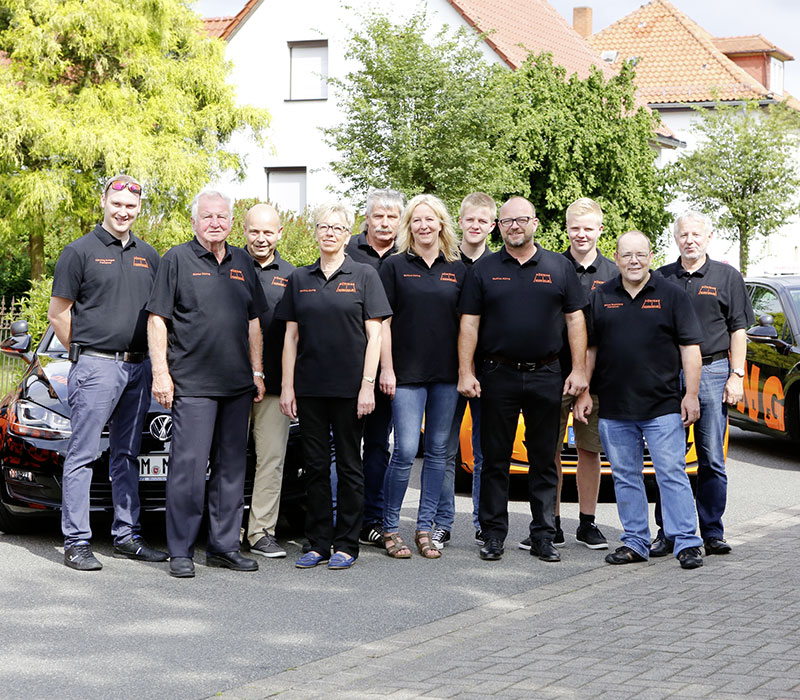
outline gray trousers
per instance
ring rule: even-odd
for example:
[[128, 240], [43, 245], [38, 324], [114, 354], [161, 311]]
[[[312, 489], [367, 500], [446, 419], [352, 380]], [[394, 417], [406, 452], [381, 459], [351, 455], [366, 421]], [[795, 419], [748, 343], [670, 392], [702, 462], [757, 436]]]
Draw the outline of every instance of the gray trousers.
[[100, 457], [101, 434], [104, 426], [109, 423], [109, 462], [114, 514], [112, 529], [115, 545], [126, 541], [139, 532], [139, 470], [137, 457], [140, 449], [143, 422], [150, 405], [151, 373], [149, 359], [139, 364], [82, 355], [71, 367], [68, 380], [68, 403], [70, 407], [72, 431], [63, 468], [62, 499], [62, 529], [66, 546], [91, 539], [89, 494], [93, 472], [92, 463]]

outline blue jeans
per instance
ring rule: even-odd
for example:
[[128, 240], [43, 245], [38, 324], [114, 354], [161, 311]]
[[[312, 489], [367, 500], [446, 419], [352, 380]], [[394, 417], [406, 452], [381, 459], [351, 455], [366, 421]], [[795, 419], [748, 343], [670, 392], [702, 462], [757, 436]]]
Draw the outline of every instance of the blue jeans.
[[627, 546], [645, 559], [649, 558], [650, 536], [647, 499], [642, 472], [643, 458], [643, 438], [647, 441], [663, 503], [664, 527], [667, 537], [675, 542], [675, 556], [685, 548], [702, 546], [702, 540], [696, 535], [697, 519], [690, 483], [685, 471], [685, 434], [680, 414], [668, 414], [647, 420], [623, 420], [599, 419], [599, 430], [603, 446], [611, 464], [619, 517], [624, 530], [621, 540]]
[[92, 465], [100, 456], [101, 433], [105, 424], [109, 423], [109, 464], [114, 514], [112, 530], [115, 545], [129, 540], [139, 532], [139, 469], [138, 460], [144, 419], [150, 404], [151, 373], [149, 360], [139, 363], [130, 363], [83, 355], [70, 368], [68, 380], [68, 401], [71, 411], [72, 432], [63, 468], [62, 501], [62, 529], [66, 547], [91, 538], [90, 519], [90, 490], [93, 473]]
[[474, 459], [472, 485], [473, 517], [473, 524], [476, 531], [480, 530], [478, 511], [480, 488], [480, 474], [483, 460], [480, 439], [480, 398], [466, 399], [463, 395], [459, 397], [449, 439], [445, 477], [437, 511], [434, 520], [436, 525], [450, 531], [453, 526], [455, 515], [455, 470], [462, 467], [456, 463], [459, 445], [462, 421], [468, 402], [470, 407], [472, 426], [471, 439]]
[[421, 490], [416, 529], [430, 532], [441, 493], [445, 472], [448, 440], [459, 395], [454, 384], [446, 383], [398, 385], [392, 405], [394, 429], [394, 448], [384, 480], [384, 509], [383, 528], [385, 532], [398, 532], [399, 516], [408, 484], [411, 470], [418, 448], [423, 416], [425, 416], [424, 453], [421, 481]]
[[[723, 401], [723, 392], [730, 373], [729, 359], [724, 358], [702, 366], [699, 396], [700, 408], [700, 418], [694, 424], [694, 436], [698, 465], [696, 492], [695, 496], [700, 532], [700, 536], [705, 540], [711, 538], [723, 538], [724, 532], [722, 517], [726, 507], [727, 481], [724, 452], [724, 438], [727, 425], [727, 406]], [[660, 504], [657, 500], [656, 523], [662, 528], [662, 521]]]

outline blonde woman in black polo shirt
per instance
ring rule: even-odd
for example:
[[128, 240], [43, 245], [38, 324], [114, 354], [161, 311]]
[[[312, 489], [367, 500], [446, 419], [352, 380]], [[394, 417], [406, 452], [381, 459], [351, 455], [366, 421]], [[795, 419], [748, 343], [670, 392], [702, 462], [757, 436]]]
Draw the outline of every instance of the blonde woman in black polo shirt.
[[[345, 205], [333, 204], [318, 208], [314, 215], [315, 234], [321, 256], [314, 264], [297, 269], [289, 279], [285, 293], [276, 310], [275, 319], [287, 321], [282, 363], [281, 411], [290, 418], [299, 417], [307, 476], [307, 511], [306, 532], [311, 549], [296, 561], [297, 568], [310, 568], [327, 561], [329, 569], [348, 569], [359, 554], [358, 538], [362, 514], [364, 489], [360, 445], [364, 417], [375, 408], [374, 388], [381, 343], [381, 321], [392, 314], [377, 272], [371, 266], [355, 262], [344, 254], [355, 216]], [[334, 526], [330, 477], [330, 436], [332, 431], [338, 480], [336, 521]]]
[[398, 534], [399, 516], [417, 449], [422, 421], [425, 415], [424, 456], [421, 480], [421, 494], [416, 526], [415, 543], [422, 557], [433, 559], [442, 555], [432, 543], [430, 535], [445, 473], [448, 438], [458, 398], [456, 387], [458, 375], [457, 342], [459, 321], [457, 307], [466, 272], [451, 219], [443, 202], [431, 195], [418, 195], [409, 202], [398, 225], [397, 254], [386, 260], [379, 271], [394, 314], [391, 320], [385, 320], [382, 345], [380, 389], [393, 399], [394, 449], [384, 481], [384, 543], [388, 554], [395, 558], [409, 558], [411, 553]]

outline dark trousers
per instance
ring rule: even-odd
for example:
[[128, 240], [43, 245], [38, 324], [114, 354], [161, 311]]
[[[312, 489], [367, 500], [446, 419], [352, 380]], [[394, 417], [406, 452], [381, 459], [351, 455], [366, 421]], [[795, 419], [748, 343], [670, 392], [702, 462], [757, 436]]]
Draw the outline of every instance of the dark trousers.
[[376, 387], [375, 394], [375, 410], [364, 418], [363, 441], [364, 505], [363, 526], [377, 525], [380, 530], [383, 522], [384, 501], [383, 486], [386, 472], [390, 458], [389, 439], [392, 427], [392, 400]]
[[169, 554], [174, 557], [192, 557], [204, 510], [207, 470], [210, 464], [210, 477], [208, 481], [208, 509], [209, 513], [207, 551], [214, 553], [238, 551], [243, 515], [248, 420], [253, 396], [250, 392], [231, 397], [176, 397], [172, 406], [173, 430], [166, 494], [166, 525]]
[[[362, 518], [364, 497], [364, 480], [360, 451], [360, 444], [364, 421], [357, 418], [357, 398], [298, 397], [297, 402], [307, 480], [307, 504], [306, 535], [313, 551], [327, 555], [332, 548], [357, 558], [359, 553], [358, 538]], [[333, 514], [331, 483], [331, 432], [335, 449], [337, 484], [335, 525]]]
[[508, 532], [508, 506], [509, 466], [521, 409], [525, 424], [525, 441], [529, 462], [528, 485], [531, 513], [530, 536], [533, 541], [552, 540], [555, 535], [554, 519], [558, 479], [554, 456], [558, 442], [561, 395], [563, 382], [558, 361], [531, 372], [523, 372], [488, 360], [484, 363], [481, 380], [481, 444], [483, 452], [479, 505], [480, 526], [485, 538], [505, 539]]

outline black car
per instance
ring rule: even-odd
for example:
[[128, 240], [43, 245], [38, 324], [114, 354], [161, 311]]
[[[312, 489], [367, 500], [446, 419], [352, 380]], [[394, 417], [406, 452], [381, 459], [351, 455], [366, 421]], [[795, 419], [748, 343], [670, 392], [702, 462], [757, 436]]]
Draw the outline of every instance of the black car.
[[743, 429], [756, 431], [800, 442], [800, 275], [749, 278], [745, 280], [757, 321], [757, 324], [747, 330], [747, 356], [744, 381], [744, 400], [729, 411], [730, 423]]
[[[66, 351], [49, 327], [35, 351], [31, 352], [31, 339], [26, 321], [17, 321], [12, 326], [12, 336], [2, 342], [0, 348], [4, 354], [23, 359], [29, 365], [15, 389], [0, 400], [0, 530], [7, 533], [25, 532], [31, 518], [60, 510], [62, 467], [71, 430], [70, 411], [66, 398], [68, 373], [71, 365]], [[152, 400], [145, 422], [139, 459], [141, 511], [163, 511], [165, 507], [165, 488], [168, 469], [172, 421], [170, 413]], [[305, 498], [305, 479], [298, 426], [295, 422], [291, 427], [283, 478], [281, 509], [291, 513]], [[108, 455], [108, 433], [106, 428], [101, 439], [101, 453], [92, 465], [93, 475], [90, 492], [91, 511], [113, 511]], [[244, 499], [248, 505], [252, 493], [255, 458], [251, 435]]]

